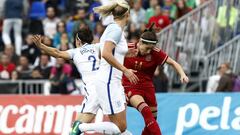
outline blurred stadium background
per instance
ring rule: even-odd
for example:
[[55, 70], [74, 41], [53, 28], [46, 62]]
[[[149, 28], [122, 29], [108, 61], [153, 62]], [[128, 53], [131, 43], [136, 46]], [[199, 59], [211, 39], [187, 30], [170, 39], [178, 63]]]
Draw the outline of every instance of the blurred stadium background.
[[[174, 70], [167, 66], [160, 67], [156, 70], [154, 80], [158, 102], [158, 121], [164, 135], [214, 135], [240, 135], [240, 102], [239, 98], [240, 84], [240, 0], [129, 0], [131, 7], [131, 20], [125, 31], [128, 42], [137, 42], [141, 32], [153, 22], [157, 23], [155, 27], [159, 40], [158, 46], [166, 52], [183, 66], [190, 79], [190, 83], [186, 85], [181, 85], [178, 77]], [[73, 48], [73, 33], [82, 27], [89, 26], [94, 33], [94, 43], [98, 43], [108, 21], [101, 22], [98, 15], [93, 13], [93, 8], [102, 4], [107, 4], [110, 0], [0, 0], [0, 7], [0, 120], [0, 134], [33, 134], [66, 135], [76, 111], [82, 101], [81, 78], [72, 62], [53, 58], [38, 50], [31, 40], [33, 34], [44, 34], [43, 43], [50, 46], [65, 50]], [[134, 135], [140, 135], [144, 123], [139, 113], [130, 107], [127, 114], [128, 128]], [[96, 121], [102, 121], [101, 111]]]

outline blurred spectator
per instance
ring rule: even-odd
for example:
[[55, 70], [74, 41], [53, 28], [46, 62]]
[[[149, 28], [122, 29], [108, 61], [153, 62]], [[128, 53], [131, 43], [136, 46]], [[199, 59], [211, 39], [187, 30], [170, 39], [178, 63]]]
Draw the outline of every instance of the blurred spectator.
[[138, 29], [137, 29], [135, 24], [131, 23], [130, 22], [128, 29], [128, 34], [127, 39], [130, 40], [133, 38], [134, 38], [139, 35], [141, 35], [138, 33], [140, 33]]
[[68, 35], [67, 33], [62, 33], [60, 41], [60, 47], [62, 45], [66, 45], [68, 49], [69, 48], [72, 48], [72, 46], [69, 40]]
[[44, 54], [43, 53], [40, 57], [40, 62], [38, 66], [34, 68], [33, 72], [32, 73], [32, 78], [37, 79], [48, 79], [50, 76], [51, 66], [49, 65], [49, 61], [50, 57], [48, 55]]
[[230, 1], [227, 1], [227, 5], [223, 5], [219, 7], [218, 12], [217, 18], [217, 22], [219, 26], [220, 34], [220, 40], [221, 38], [219, 45], [221, 45], [228, 41], [232, 36], [234, 27], [237, 22], [238, 14], [238, 10], [234, 7]]
[[155, 6], [155, 15], [149, 19], [149, 21], [147, 27], [149, 27], [154, 23], [155, 23], [154, 28], [156, 32], [160, 32], [163, 28], [167, 27], [171, 22], [168, 16], [166, 16], [162, 15], [161, 8], [160, 6]]
[[150, 6], [146, 11], [145, 15], [146, 19], [145, 18], [145, 23], [148, 23], [150, 18], [153, 16], [154, 16], [155, 12], [154, 11], [154, 7], [158, 5], [158, 0], [150, 0]]
[[[61, 38], [62, 34], [65, 34], [66, 32], [66, 26], [64, 22], [62, 21], [58, 23], [57, 26], [57, 32], [54, 36], [53, 41], [53, 47], [58, 48], [61, 43]], [[71, 38], [71, 37], [68, 33], [67, 36], [67, 38], [65, 39], [70, 40]]]
[[51, 93], [54, 94], [68, 94], [67, 84], [70, 78], [71, 73], [72, 71], [72, 67], [68, 64], [66, 64], [64, 59], [60, 58], [59, 59], [58, 57], [56, 66], [52, 67], [51, 72], [50, 78], [51, 84]]
[[173, 1], [175, 0], [164, 0], [164, 7], [169, 9], [169, 16], [172, 21], [176, 20], [177, 18], [177, 7], [175, 3]]
[[18, 58], [19, 59], [17, 55], [15, 53], [13, 46], [5, 46], [4, 51], [0, 53], [0, 55], [4, 54], [8, 56], [10, 59], [10, 61], [14, 63], [15, 64], [19, 63], [18, 62]]
[[186, 6], [191, 9], [194, 9], [196, 6], [196, 1], [198, 0], [184, 0], [184, 3], [186, 3]]
[[172, 19], [170, 17], [170, 9], [172, 8], [168, 7], [163, 7], [162, 10], [162, 15], [164, 16], [168, 16], [170, 18], [168, 19]]
[[143, 1], [139, 0], [135, 0], [134, 4], [133, 9], [132, 8], [130, 12], [131, 22], [134, 26], [135, 24], [136, 29], [140, 29], [140, 24], [144, 22], [146, 20], [142, 19], [145, 18], [145, 11], [142, 7], [142, 3], [141, 2]]
[[234, 84], [233, 91], [236, 92], [240, 92], [240, 73], [237, 78], [236, 76], [235, 82], [234, 80]]
[[188, 7], [185, 2], [184, 0], [178, 0], [177, 3], [178, 10], [177, 13], [177, 18], [180, 18], [192, 10], [192, 8]]
[[162, 66], [160, 67], [158, 66], [154, 74], [153, 82], [156, 90], [156, 92], [168, 92], [168, 86], [169, 82], [168, 78], [164, 72], [164, 67]]
[[97, 22], [96, 25], [94, 32], [94, 41], [92, 42], [97, 43], [99, 43], [100, 39], [100, 38], [102, 35], [105, 29], [105, 28], [102, 24], [101, 22]]
[[54, 9], [58, 9], [58, 7], [60, 3], [61, 0], [44, 0], [42, 1], [46, 3], [46, 7], [53, 7]]
[[68, 44], [61, 44], [59, 50], [64, 51], [65, 51], [69, 49], [70, 49]]
[[22, 46], [22, 55], [27, 56], [29, 60], [30, 64], [34, 64], [34, 63], [36, 59], [40, 54], [40, 52], [38, 48], [36, 47], [32, 41], [32, 36], [33, 35], [29, 34], [26, 36], [25, 43], [26, 41], [25, 45]]
[[27, 0], [6, 0], [4, 4], [4, 14], [3, 27], [2, 38], [4, 42], [5, 46], [11, 46], [12, 44], [12, 42], [10, 36], [11, 29], [13, 28], [14, 34], [15, 48], [16, 54], [20, 55], [21, 54], [22, 38], [22, 21], [23, 15], [26, 15], [27, 11], [27, 5], [28, 7]]
[[69, 13], [74, 14], [74, 13], [76, 10], [81, 8], [82, 9], [88, 9], [88, 8], [91, 4], [93, 0], [66, 0], [66, 2], [67, 8], [66, 8]]
[[11, 75], [11, 80], [14, 81], [19, 79], [18, 76], [19, 76], [17, 71], [14, 70]]
[[74, 25], [73, 32], [75, 32], [82, 28], [84, 26], [82, 25], [87, 25], [89, 26], [91, 30], [95, 30], [94, 29], [93, 23], [90, 22], [88, 18], [87, 20], [87, 16], [86, 11], [85, 9], [79, 9], [78, 8], [77, 13], [73, 18], [75, 20]]
[[52, 40], [57, 31], [57, 25], [60, 21], [61, 20], [57, 17], [56, 16], [55, 9], [52, 7], [48, 7], [47, 10], [47, 18], [44, 19], [43, 22], [44, 35], [50, 37]]
[[94, 14], [93, 8], [96, 7], [101, 6], [102, 5], [100, 1], [101, 0], [94, 0], [93, 3], [91, 3], [90, 7], [88, 9], [88, 14], [93, 17], [93, 20], [95, 23], [99, 21], [99, 15], [95, 13]]
[[16, 69], [19, 75], [19, 77], [17, 78], [22, 79], [30, 79], [31, 74], [32, 70], [32, 67], [30, 66], [28, 58], [25, 56], [20, 56], [19, 63], [19, 64]]
[[221, 77], [219, 81], [219, 84], [217, 88], [217, 92], [231, 92], [233, 89], [234, 82], [236, 78], [236, 77], [231, 70], [230, 64], [228, 63], [224, 63], [226, 64], [222, 64], [221, 70], [225, 71], [225, 72]]
[[0, 71], [0, 79], [10, 79], [11, 75], [11, 74], [15, 69], [16, 68], [15, 64], [10, 61], [10, 59], [7, 55], [3, 54], [1, 56]]
[[217, 88], [219, 84], [219, 81], [222, 75], [225, 74], [225, 73], [228, 69], [228, 65], [227, 63], [223, 63], [225, 64], [221, 64], [218, 68], [217, 73], [218, 74], [210, 76], [208, 80], [207, 85], [206, 92], [208, 93], [212, 93], [216, 92]]

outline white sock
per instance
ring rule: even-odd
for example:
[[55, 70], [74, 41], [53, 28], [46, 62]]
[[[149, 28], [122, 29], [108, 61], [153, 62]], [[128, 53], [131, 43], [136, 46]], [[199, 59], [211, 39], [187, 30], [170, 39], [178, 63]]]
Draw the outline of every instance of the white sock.
[[124, 130], [126, 131], [120, 134], [122, 135], [133, 135], [130, 131], [126, 130]]
[[94, 123], [83, 123], [79, 125], [79, 128], [81, 132], [92, 131], [93, 131], [100, 133], [113, 135], [111, 134], [120, 134], [121, 132], [120, 130], [114, 123], [110, 122], [98, 122]]

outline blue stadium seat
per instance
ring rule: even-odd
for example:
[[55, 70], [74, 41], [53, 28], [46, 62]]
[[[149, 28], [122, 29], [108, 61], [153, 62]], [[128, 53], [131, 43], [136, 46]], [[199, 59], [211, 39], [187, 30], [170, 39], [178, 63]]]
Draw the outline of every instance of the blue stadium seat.
[[46, 17], [45, 3], [41, 2], [33, 2], [29, 11], [29, 18], [34, 19], [41, 19], [45, 17]]

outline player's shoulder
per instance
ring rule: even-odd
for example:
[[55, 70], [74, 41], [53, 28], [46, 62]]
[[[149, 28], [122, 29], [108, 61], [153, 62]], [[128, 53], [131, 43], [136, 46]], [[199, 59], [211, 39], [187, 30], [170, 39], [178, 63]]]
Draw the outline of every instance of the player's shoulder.
[[152, 53], [152, 55], [158, 55], [156, 56], [161, 55], [165, 54], [163, 55], [167, 54], [161, 49], [157, 47], [154, 47]]
[[106, 30], [113, 31], [111, 30], [117, 31], [121, 31], [121, 27], [117, 24], [116, 23], [112, 23], [108, 25], [106, 29]]
[[154, 53], [158, 53], [161, 52], [161, 49], [157, 47], [154, 47], [153, 50]]
[[81, 48], [72, 48], [67, 51], [71, 52], [76, 52]]

